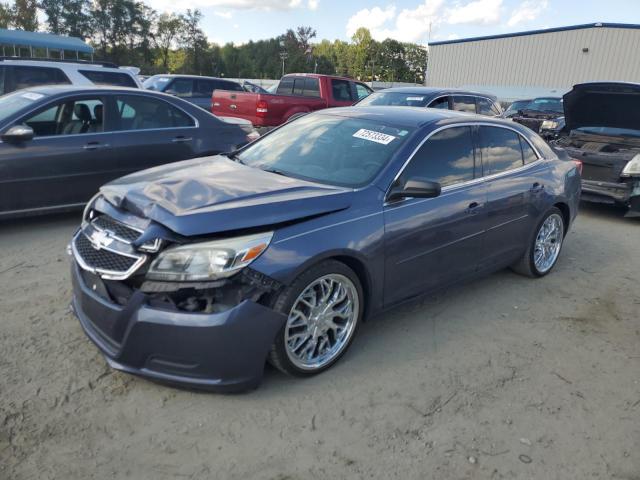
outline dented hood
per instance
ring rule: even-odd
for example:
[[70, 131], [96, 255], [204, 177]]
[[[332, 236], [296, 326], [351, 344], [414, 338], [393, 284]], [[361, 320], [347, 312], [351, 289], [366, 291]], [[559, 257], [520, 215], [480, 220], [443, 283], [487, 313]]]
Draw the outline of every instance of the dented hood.
[[266, 226], [302, 219], [344, 209], [350, 206], [353, 190], [318, 184], [276, 174], [243, 165], [222, 156], [195, 159], [166, 165], [125, 176], [102, 187], [101, 192], [106, 201], [118, 208], [160, 223], [178, 234], [187, 236], [213, 234], [228, 231]]
[[583, 127], [601, 127], [631, 129], [640, 130], [640, 84], [613, 82], [602, 82], [600, 83], [588, 83], [575, 85], [572, 90], [563, 96], [566, 127], [569, 131]]

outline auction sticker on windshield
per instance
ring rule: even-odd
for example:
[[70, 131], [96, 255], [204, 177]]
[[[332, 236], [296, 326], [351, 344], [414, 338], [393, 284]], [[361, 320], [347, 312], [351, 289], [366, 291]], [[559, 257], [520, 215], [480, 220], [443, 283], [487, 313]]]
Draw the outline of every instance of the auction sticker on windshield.
[[366, 129], [361, 129], [353, 134], [353, 137], [363, 139], [382, 144], [387, 145], [397, 137], [390, 135]]

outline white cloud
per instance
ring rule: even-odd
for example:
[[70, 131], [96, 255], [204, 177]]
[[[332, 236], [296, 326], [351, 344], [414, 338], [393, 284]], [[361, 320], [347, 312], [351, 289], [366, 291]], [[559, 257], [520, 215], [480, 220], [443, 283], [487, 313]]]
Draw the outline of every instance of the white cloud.
[[319, 4], [319, 0], [308, 0], [308, 1], [307, 5], [309, 9], [314, 11], [317, 10]]
[[[302, 0], [184, 0], [180, 2], [175, 2], [175, 0], [146, 0], [148, 4], [158, 11], [182, 11], [189, 9], [215, 7], [236, 10], [251, 10], [282, 11], [298, 8], [302, 5]], [[317, 3], [317, 0], [310, 0], [314, 2]]]
[[439, 22], [440, 14], [444, 0], [424, 0], [424, 2], [413, 9], [403, 9], [396, 16], [396, 6], [390, 5], [384, 8], [376, 7], [360, 10], [349, 19], [347, 25], [347, 35], [351, 37], [359, 27], [365, 27], [370, 30], [373, 38], [377, 40], [383, 40], [387, 38], [392, 38], [400, 41], [417, 42], [425, 41], [431, 24]]
[[219, 17], [226, 19], [231, 19], [232, 17], [232, 12], [228, 11], [214, 11], [213, 14]]
[[512, 27], [521, 23], [533, 21], [548, 7], [548, 0], [526, 0], [520, 4], [520, 6], [514, 9], [507, 23], [508, 26]]
[[501, 16], [502, 0], [475, 0], [463, 5], [459, 4], [447, 10], [446, 17], [446, 23], [453, 24], [467, 24], [486, 25], [499, 24]]

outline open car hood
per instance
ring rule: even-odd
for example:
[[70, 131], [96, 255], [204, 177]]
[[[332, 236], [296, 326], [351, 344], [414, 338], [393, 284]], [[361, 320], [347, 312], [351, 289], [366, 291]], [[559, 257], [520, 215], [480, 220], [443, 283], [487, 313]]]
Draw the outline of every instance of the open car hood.
[[601, 127], [631, 129], [640, 129], [640, 84], [613, 82], [602, 82], [600, 83], [588, 83], [575, 85], [572, 90], [563, 96], [566, 127], [569, 131], [583, 127]]
[[243, 165], [222, 156], [214, 156], [195, 159], [166, 165], [135, 173], [121, 178], [102, 187], [101, 194], [106, 201], [115, 207], [152, 220], [181, 235], [187, 236], [212, 234], [240, 229], [255, 228], [288, 222], [341, 210], [350, 207], [353, 191], [349, 189], [318, 184], [276, 174]]

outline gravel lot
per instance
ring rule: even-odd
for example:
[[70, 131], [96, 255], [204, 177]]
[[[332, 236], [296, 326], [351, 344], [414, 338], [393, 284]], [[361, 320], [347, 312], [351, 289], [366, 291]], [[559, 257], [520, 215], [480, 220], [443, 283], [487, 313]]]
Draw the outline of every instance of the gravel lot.
[[65, 246], [76, 225], [78, 214], [0, 223], [0, 479], [218, 479], [387, 478], [412, 479], [578, 479], [595, 478], [640, 479], [640, 220], [623, 219], [620, 210], [585, 204], [553, 274], [535, 281], [504, 271], [398, 309], [365, 324], [349, 353], [329, 372], [305, 381], [288, 378], [268, 367], [262, 387], [244, 395], [205, 394], [173, 389], [110, 370], [68, 310], [70, 291]]

